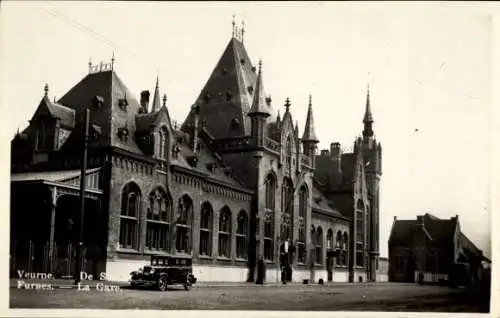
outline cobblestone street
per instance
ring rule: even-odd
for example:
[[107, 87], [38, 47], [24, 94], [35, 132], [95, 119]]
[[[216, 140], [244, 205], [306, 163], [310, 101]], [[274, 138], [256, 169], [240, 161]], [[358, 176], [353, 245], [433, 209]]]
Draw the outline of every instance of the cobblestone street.
[[447, 312], [488, 312], [488, 306], [484, 298], [463, 289], [451, 289], [447, 287], [387, 283], [371, 284], [350, 284], [304, 285], [295, 284], [285, 285], [263, 285], [243, 284], [228, 284], [200, 285], [187, 292], [180, 287], [172, 287], [168, 292], [160, 292], [152, 290], [134, 290], [123, 288], [116, 292], [100, 292], [93, 289], [87, 292], [68, 289], [40, 290], [23, 290], [12, 286], [10, 290], [10, 308], [75, 308], [98, 309], [154, 309], [177, 310], [279, 310], [294, 311], [298, 310], [313, 311], [418, 311]]

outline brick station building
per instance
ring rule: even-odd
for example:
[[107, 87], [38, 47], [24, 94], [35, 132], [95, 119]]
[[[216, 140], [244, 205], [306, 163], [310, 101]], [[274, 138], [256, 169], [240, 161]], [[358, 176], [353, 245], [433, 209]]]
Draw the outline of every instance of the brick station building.
[[[311, 96], [308, 105], [293, 105], [287, 98], [283, 106], [276, 107], [264, 88], [264, 69], [250, 61], [241, 34], [233, 31], [233, 35], [205, 85], [201, 90], [182, 125], [177, 125], [170, 116], [166, 96], [162, 97], [158, 78], [153, 94], [143, 90], [137, 99], [119, 77], [114, 67], [114, 58], [109, 64], [89, 65], [89, 73], [58, 101], [49, 99], [48, 86], [27, 128], [17, 133], [12, 141], [11, 190], [11, 268], [54, 273], [59, 276], [72, 275], [80, 216], [79, 199], [80, 172], [84, 134], [83, 126], [85, 109], [90, 109], [88, 164], [86, 175], [83, 267], [90, 273], [106, 272], [109, 280], [127, 280], [129, 273], [144, 264], [152, 254], [187, 255], [193, 257], [194, 273], [201, 281], [254, 281], [256, 260], [260, 255], [267, 263], [267, 280], [276, 282], [285, 240], [291, 248], [286, 256], [292, 268], [291, 280], [357, 281], [376, 280], [379, 245], [379, 185], [381, 174], [381, 145], [375, 140], [369, 93], [366, 102], [362, 137], [355, 138], [352, 152], [343, 153], [340, 143], [332, 143], [330, 149], [318, 153]], [[305, 127], [299, 128], [292, 115], [293, 106], [308, 108]]]

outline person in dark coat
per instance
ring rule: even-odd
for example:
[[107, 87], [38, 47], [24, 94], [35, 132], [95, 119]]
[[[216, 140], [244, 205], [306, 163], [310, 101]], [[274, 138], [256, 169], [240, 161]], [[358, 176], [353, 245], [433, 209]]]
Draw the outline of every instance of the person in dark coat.
[[260, 255], [257, 262], [257, 275], [256, 284], [264, 284], [265, 280], [265, 272], [266, 274], [265, 262], [262, 256]]

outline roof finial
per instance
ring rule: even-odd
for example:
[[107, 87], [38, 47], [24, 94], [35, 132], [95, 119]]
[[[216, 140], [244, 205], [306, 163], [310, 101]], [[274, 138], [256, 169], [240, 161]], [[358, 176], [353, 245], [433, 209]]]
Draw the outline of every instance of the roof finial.
[[245, 25], [244, 18], [243, 18], [241, 26], [241, 41], [243, 44], [244, 39]]
[[167, 96], [165, 93], [163, 96], [163, 107], [166, 107], [167, 97]]
[[285, 102], [286, 112], [289, 112], [289, 108], [291, 105], [289, 98], [290, 97], [287, 97]]
[[114, 52], [113, 50], [111, 61], [111, 70], [115, 69], [114, 68], [114, 64], [115, 58]]
[[56, 96], [54, 96], [53, 101], [53, 103], [56, 103]]
[[259, 59], [259, 65], [258, 74], [261, 74], [262, 72], [262, 59]]
[[48, 95], [49, 88], [48, 84], [45, 84], [44, 88], [45, 96], [46, 98]]
[[91, 57], [89, 57], [88, 68], [89, 66], [89, 75], [91, 73], [92, 65]]
[[232, 24], [232, 36], [234, 39], [236, 31], [235, 15], [234, 13], [232, 16], [233, 17]]
[[157, 73], [156, 82], [156, 88], [160, 87], [159, 86], [159, 76]]
[[309, 106], [312, 106], [312, 96], [313, 95], [309, 94]]

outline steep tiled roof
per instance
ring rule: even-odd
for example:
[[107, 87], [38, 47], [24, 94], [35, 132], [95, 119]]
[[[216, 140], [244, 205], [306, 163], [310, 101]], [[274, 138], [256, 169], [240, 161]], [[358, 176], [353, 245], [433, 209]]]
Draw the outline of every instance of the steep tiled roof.
[[[200, 103], [200, 120], [205, 121], [208, 131], [216, 138], [236, 137], [250, 134], [250, 120], [247, 115], [250, 109], [257, 78], [257, 74], [256, 70], [253, 66], [244, 46], [238, 39], [232, 38], [226, 48], [196, 101]], [[194, 115], [191, 111], [185, 120], [184, 125], [192, 124]], [[270, 122], [275, 121], [275, 117], [273, 109], [269, 106], [269, 111], [271, 115], [268, 120]], [[262, 90], [262, 96], [266, 96]]]
[[314, 210], [318, 210], [330, 213], [331, 214], [340, 217], [344, 216], [340, 213], [340, 212], [335, 209], [333, 204], [326, 198], [316, 186], [313, 186], [312, 201], [312, 209]]
[[63, 128], [67, 128], [71, 129], [75, 127], [75, 111], [70, 108], [60, 104], [52, 102], [47, 96], [44, 96], [41, 101], [34, 116], [35, 117], [43, 113], [52, 117], [60, 120], [60, 123]]
[[[198, 152], [198, 164], [194, 167], [189, 164], [188, 159], [194, 155], [192, 149], [185, 143], [179, 144], [179, 152], [177, 158], [172, 158], [172, 165], [176, 165], [199, 173], [206, 174], [210, 178], [214, 179], [222, 183], [238, 188], [249, 191], [244, 185], [234, 178], [224, 172], [224, 165], [219, 158], [216, 157], [209, 148], [202, 146]], [[209, 170], [209, 164], [212, 164], [216, 163], [217, 167], [213, 171]]]
[[413, 226], [416, 224], [416, 220], [396, 220], [392, 229], [389, 240], [390, 244], [399, 245], [407, 245], [410, 241]]
[[355, 165], [355, 155], [356, 154], [352, 153], [341, 154], [341, 160], [342, 180], [340, 186], [339, 184], [339, 189], [344, 190], [349, 190], [353, 189], [353, 184]]
[[[106, 71], [102, 72], [89, 74], [77, 84], [57, 102], [75, 110], [77, 121], [83, 121], [84, 108], [90, 107], [91, 111], [90, 119], [90, 123], [100, 126], [102, 134], [99, 139], [95, 144], [98, 146], [114, 146], [138, 154], [142, 154], [142, 152], [136, 144], [132, 134], [135, 130], [135, 116], [138, 112], [140, 105], [128, 89], [114, 71]], [[82, 134], [77, 129], [70, 137], [64, 147], [71, 147], [80, 143], [82, 139]], [[92, 101], [95, 96], [99, 96], [103, 98], [103, 106], [99, 109], [92, 107]], [[118, 136], [118, 129], [125, 127], [127, 128], [129, 132], [129, 138], [121, 140]], [[123, 110], [119, 105], [119, 99], [126, 99], [128, 106]]]

